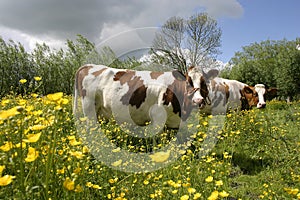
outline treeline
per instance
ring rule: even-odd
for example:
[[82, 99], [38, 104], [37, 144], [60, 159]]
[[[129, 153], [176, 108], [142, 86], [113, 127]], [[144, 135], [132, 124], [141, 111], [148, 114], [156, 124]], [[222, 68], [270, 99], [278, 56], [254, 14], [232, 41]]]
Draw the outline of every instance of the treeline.
[[[0, 37], [0, 98], [10, 93], [23, 95], [32, 93], [47, 94], [57, 92], [63, 92], [66, 94], [73, 94], [74, 76], [78, 68], [84, 64], [91, 63], [108, 65], [112, 67], [125, 68], [135, 65], [136, 61], [134, 60], [122, 61], [118, 59], [112, 50], [108, 47], [103, 47], [102, 49], [98, 49], [95, 45], [79, 34], [75, 41], [69, 40], [66, 41], [66, 48], [62, 49], [54, 50], [45, 44], [36, 44], [35, 49], [31, 52], [27, 52], [21, 43], [17, 43], [11, 40], [7, 42]], [[37, 77], [41, 77], [40, 81]]]
[[250, 85], [254, 85], [258, 83], [262, 83], [269, 87], [275, 87], [279, 89], [278, 92], [279, 97], [291, 100], [300, 98], [300, 38], [298, 38], [294, 41], [287, 41], [286, 39], [275, 41], [268, 40], [260, 43], [254, 43], [248, 46], [243, 47], [241, 52], [236, 52], [234, 56], [230, 61], [228, 66], [222, 71], [221, 76], [226, 78], [239, 80]]
[[[108, 47], [104, 47], [99, 49], [92, 43], [79, 34], [75, 41], [69, 40], [66, 41], [66, 47], [55, 51], [45, 44], [37, 44], [33, 51], [27, 52], [21, 43], [17, 43], [11, 40], [7, 42], [0, 37], [0, 98], [10, 93], [17, 94], [23, 94], [38, 93], [43, 95], [60, 91], [69, 94], [73, 94], [74, 77], [76, 70], [84, 64], [89, 63], [101, 64], [117, 68], [131, 68], [140, 67], [142, 64], [135, 59], [119, 60], [112, 50]], [[258, 83], [262, 83], [269, 87], [275, 87], [279, 89], [279, 96], [291, 99], [299, 99], [300, 89], [300, 52], [299, 48], [300, 40], [298, 37], [295, 41], [289, 41], [285, 40], [273, 41], [268, 40], [260, 43], [255, 43], [242, 48], [242, 51], [236, 53], [227, 66], [221, 73], [222, 77], [241, 81], [250, 85], [254, 85]], [[19, 81], [23, 79], [28, 80], [25, 82]], [[35, 77], [42, 77], [41, 81]]]

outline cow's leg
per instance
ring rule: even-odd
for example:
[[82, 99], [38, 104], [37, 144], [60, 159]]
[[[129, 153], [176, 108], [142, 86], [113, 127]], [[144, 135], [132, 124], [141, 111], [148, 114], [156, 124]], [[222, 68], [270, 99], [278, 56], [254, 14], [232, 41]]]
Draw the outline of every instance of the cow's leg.
[[95, 99], [94, 95], [89, 95], [91, 96], [85, 96], [82, 100], [82, 104], [83, 108], [84, 116], [88, 118], [86, 119], [90, 122], [88, 123], [96, 123], [97, 121], [97, 117], [95, 105]]
[[163, 128], [165, 126], [167, 119], [167, 113], [164, 107], [164, 106], [156, 104], [155, 104], [150, 108], [149, 113], [151, 120], [152, 123], [155, 128]]

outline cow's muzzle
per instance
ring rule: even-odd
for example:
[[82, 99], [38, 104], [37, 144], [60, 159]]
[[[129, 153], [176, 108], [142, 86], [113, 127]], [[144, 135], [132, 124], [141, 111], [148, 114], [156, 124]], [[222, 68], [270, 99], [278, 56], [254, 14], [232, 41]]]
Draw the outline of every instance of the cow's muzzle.
[[258, 109], [265, 108], [266, 107], [266, 103], [258, 103], [257, 106]]

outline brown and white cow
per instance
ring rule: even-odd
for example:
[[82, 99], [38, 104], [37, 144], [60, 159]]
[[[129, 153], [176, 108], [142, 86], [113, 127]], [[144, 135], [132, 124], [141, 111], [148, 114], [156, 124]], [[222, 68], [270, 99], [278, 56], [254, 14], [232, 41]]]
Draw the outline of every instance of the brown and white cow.
[[[236, 110], [240, 109], [241, 110], [246, 110], [258, 105], [259, 100], [258, 94], [254, 87], [248, 85], [238, 81], [234, 80], [225, 79], [217, 77], [214, 77], [218, 74], [218, 70], [211, 70], [210, 73], [214, 73], [213, 79], [204, 79], [207, 80], [206, 84], [208, 89], [208, 93], [207, 97], [209, 104], [201, 111], [208, 114], [224, 114], [227, 110], [231, 109]], [[188, 75], [191, 77], [194, 84], [200, 84], [201, 80], [197, 78], [196, 74], [201, 75], [205, 75], [205, 73], [197, 67], [192, 67], [188, 69]]]
[[205, 98], [208, 93], [205, 81], [195, 87], [189, 84], [191, 80], [177, 71], [167, 72], [135, 71], [131, 70], [110, 68], [106, 66], [89, 64], [81, 67], [76, 73], [75, 88], [74, 111], [77, 109], [77, 101], [79, 96], [81, 96], [83, 113], [89, 119], [96, 121], [100, 118], [107, 119], [113, 118], [118, 122], [127, 122], [142, 126], [151, 121], [161, 123], [170, 128], [179, 128], [180, 122], [186, 120], [194, 107], [204, 108], [205, 104]]

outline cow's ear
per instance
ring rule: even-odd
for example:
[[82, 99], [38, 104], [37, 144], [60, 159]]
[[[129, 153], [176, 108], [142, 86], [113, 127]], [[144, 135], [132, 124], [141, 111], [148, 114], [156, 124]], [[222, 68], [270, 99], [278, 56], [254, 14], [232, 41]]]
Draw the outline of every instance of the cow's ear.
[[254, 92], [253, 91], [249, 86], [244, 86], [243, 90], [246, 94], [250, 94]]
[[272, 96], [276, 96], [277, 94], [277, 88], [269, 88], [271, 89], [267, 89], [267, 93]]
[[177, 70], [173, 70], [172, 73], [175, 79], [181, 81], [185, 81], [186, 79], [186, 77], [181, 71]]
[[275, 98], [276, 96], [277, 98], [277, 93], [278, 89], [276, 88], [269, 88], [271, 89], [267, 89], [266, 96], [266, 100], [271, 100]]
[[216, 69], [212, 69], [207, 73], [205, 73], [202, 69], [202, 73], [206, 81], [211, 80], [209, 79], [213, 79], [218, 76], [219, 72], [220, 71]]

